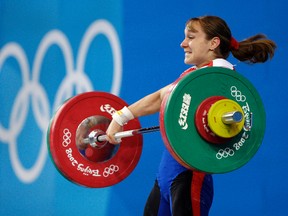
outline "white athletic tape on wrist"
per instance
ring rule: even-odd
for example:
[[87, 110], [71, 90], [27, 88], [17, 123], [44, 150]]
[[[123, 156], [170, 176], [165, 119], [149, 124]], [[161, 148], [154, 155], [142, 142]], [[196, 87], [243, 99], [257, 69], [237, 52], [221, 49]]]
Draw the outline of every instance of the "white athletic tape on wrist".
[[125, 125], [130, 120], [134, 119], [134, 117], [131, 111], [125, 106], [126, 107], [124, 107], [120, 110], [115, 112], [112, 116], [113, 119], [121, 126]]
[[121, 111], [122, 111], [122, 112], [124, 115], [128, 120], [128, 121], [134, 119], [134, 115], [132, 113], [128, 108], [129, 107], [124, 106]]

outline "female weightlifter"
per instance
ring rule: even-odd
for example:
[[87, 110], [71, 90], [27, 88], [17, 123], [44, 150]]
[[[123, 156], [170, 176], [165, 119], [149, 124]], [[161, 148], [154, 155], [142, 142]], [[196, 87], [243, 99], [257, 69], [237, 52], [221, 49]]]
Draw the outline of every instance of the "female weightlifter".
[[[232, 35], [230, 30], [225, 21], [218, 17], [214, 16], [201, 16], [203, 17], [191, 18], [186, 22], [185, 31], [185, 37], [181, 44], [185, 54], [184, 63], [193, 66], [182, 73], [180, 78], [200, 68], [214, 66], [219, 66], [231, 69], [234, 69], [233, 65], [226, 60], [231, 52], [234, 57], [240, 61], [253, 64], [265, 62], [273, 57], [276, 46], [274, 42], [268, 39], [263, 34], [258, 34], [240, 42], [237, 42]], [[165, 150], [163, 154], [156, 180], [153, 188], [148, 198], [144, 211], [144, 216], [167, 216], [171, 215], [176, 216], [203, 216], [208, 215], [213, 199], [213, 181], [211, 175], [189, 170], [181, 165]], [[118, 144], [113, 135], [118, 132], [122, 131], [122, 126], [132, 119], [152, 114], [159, 112], [161, 103], [164, 96], [171, 84], [163, 88], [118, 111], [113, 115], [113, 119], [106, 131], [109, 143]]]

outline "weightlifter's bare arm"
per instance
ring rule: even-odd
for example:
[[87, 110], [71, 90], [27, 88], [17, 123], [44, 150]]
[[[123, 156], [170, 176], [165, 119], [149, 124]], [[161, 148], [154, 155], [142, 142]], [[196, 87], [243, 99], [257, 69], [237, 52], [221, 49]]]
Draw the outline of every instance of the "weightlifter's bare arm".
[[168, 89], [170, 85], [167, 86], [151, 94], [146, 96], [138, 101], [134, 103], [128, 107], [130, 111], [131, 111], [135, 118], [148, 115], [153, 114], [160, 111], [161, 102], [162, 102], [164, 96]]
[[[135, 118], [148, 115], [153, 114], [160, 111], [161, 103], [165, 95], [165, 94], [171, 85], [167, 85], [167, 86], [151, 94], [146, 96], [129, 106], [128, 108], [132, 113]], [[118, 143], [114, 138], [114, 134], [120, 131], [122, 131], [122, 126], [121, 126], [114, 120], [112, 120], [106, 132], [106, 133], [108, 137], [108, 141], [113, 144], [117, 144]]]

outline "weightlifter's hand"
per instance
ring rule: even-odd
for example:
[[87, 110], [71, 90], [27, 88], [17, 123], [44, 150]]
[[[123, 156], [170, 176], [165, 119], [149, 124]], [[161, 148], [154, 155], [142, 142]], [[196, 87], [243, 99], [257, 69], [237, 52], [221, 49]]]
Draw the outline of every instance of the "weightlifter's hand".
[[119, 132], [123, 131], [123, 127], [119, 125], [116, 121], [112, 119], [112, 120], [107, 130], [106, 129], [107, 140], [109, 143], [114, 144], [119, 144], [121, 141], [121, 139], [115, 139], [115, 136], [114, 135], [118, 132]]

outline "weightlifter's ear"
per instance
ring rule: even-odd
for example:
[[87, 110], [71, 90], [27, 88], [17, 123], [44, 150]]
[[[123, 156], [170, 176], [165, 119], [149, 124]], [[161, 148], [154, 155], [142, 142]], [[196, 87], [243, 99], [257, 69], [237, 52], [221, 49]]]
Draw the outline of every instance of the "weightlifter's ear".
[[220, 38], [218, 37], [213, 37], [210, 41], [210, 50], [215, 50], [220, 44]]

